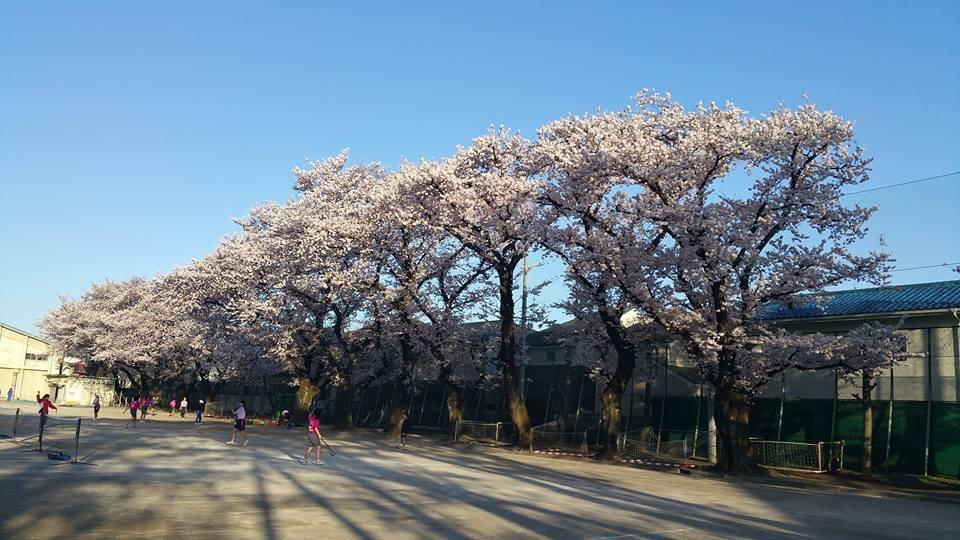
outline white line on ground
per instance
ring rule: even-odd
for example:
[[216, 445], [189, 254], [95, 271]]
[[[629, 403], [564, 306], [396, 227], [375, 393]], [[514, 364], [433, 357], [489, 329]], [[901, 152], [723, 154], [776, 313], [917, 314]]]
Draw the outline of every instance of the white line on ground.
[[680, 528], [678, 529], [673, 529], [656, 531], [641, 533], [620, 535], [614, 536], [594, 537], [587, 540], [612, 540], [634, 538], [648, 538], [668, 534], [693, 530], [689, 528]]

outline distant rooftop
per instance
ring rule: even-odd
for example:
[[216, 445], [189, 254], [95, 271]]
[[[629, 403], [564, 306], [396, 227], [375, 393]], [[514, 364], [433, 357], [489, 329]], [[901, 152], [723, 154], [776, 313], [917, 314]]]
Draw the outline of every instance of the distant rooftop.
[[4, 323], [0, 322], [0, 327], [7, 329], [20, 334], [42, 342], [47, 343], [46, 339], [42, 337], [23, 330], [17, 328]]
[[763, 320], [790, 319], [851, 315], [960, 308], [960, 280], [941, 282], [901, 285], [855, 290], [826, 292], [799, 296], [791, 304], [771, 304], [760, 309], [757, 318]]

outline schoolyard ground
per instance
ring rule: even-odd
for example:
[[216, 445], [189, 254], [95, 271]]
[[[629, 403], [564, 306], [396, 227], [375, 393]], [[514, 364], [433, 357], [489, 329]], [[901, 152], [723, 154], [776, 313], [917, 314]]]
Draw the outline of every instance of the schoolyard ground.
[[[914, 498], [898, 498], [678, 474], [675, 470], [650, 470], [526, 454], [483, 447], [445, 444], [440, 438], [411, 436], [409, 449], [399, 451], [375, 432], [363, 430], [350, 434], [326, 433], [339, 452], [334, 458], [324, 454], [325, 466], [301, 465], [306, 431], [252, 425], [249, 447], [229, 447], [230, 421], [209, 419], [199, 426], [161, 412], [133, 430], [124, 428], [124, 411], [107, 407], [104, 420], [92, 421], [90, 408], [62, 408], [59, 417], [84, 417], [79, 465], [56, 461], [29, 449], [30, 443], [0, 442], [0, 538], [303, 538], [307, 535], [337, 538], [715, 538], [934, 538], [960, 534], [960, 505]], [[36, 407], [23, 402], [24, 429], [36, 431]], [[0, 422], [10, 422], [15, 404], [0, 402]]]

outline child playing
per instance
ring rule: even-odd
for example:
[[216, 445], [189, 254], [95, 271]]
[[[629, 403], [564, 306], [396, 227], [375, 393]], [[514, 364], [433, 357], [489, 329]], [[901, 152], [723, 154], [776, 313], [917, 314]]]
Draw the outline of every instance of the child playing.
[[168, 416], [172, 417], [174, 413], [177, 408], [177, 403], [175, 399], [172, 399], [169, 403], [170, 411]]
[[138, 398], [129, 400], [129, 408], [131, 419], [126, 423], [125, 428], [130, 427], [132, 423], [134, 428], [136, 427], [137, 417], [137, 413], [139, 405], [139, 396]]
[[39, 391], [38, 391], [36, 396], [36, 400], [38, 404], [42, 407], [38, 410], [41, 418], [41, 428], [46, 424], [49, 413], [50, 408], [57, 410], [57, 408], [49, 399], [49, 394], [44, 394], [41, 398]]
[[100, 396], [96, 393], [92, 405], [93, 405], [94, 419], [98, 419], [98, 415], [101, 407]]
[[403, 419], [402, 421], [400, 435], [396, 446], [398, 449], [402, 447], [406, 448], [406, 444], [405, 440], [409, 430], [409, 419], [407, 414], [403, 414]]
[[308, 418], [308, 435], [307, 433], [308, 445], [304, 457], [300, 462], [307, 465], [310, 452], [315, 449], [316, 453], [316, 461], [312, 464], [321, 465], [325, 463], [320, 459], [321, 449], [321, 436], [319, 428], [320, 425], [318, 409], [314, 408], [311, 412]]
[[180, 403], [180, 415], [181, 419], [185, 418], [186, 412], [187, 412], [188, 402], [186, 397], [183, 397]]
[[205, 401], [200, 399], [198, 404], [195, 410], [195, 424], [198, 424], [202, 422], [202, 417], [205, 410]]
[[236, 418], [231, 438], [232, 439], [225, 444], [234, 445], [238, 432], [243, 440], [242, 446], [248, 446], [249, 441], [245, 432], [245, 401], [241, 400], [240, 405], [237, 409], [233, 411]]

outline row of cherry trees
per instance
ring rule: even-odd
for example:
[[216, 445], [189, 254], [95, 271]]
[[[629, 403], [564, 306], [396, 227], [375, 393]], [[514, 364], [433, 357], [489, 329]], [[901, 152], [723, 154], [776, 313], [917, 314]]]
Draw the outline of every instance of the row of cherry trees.
[[[436, 380], [446, 385], [451, 422], [462, 417], [463, 386], [474, 381], [498, 385], [523, 444], [530, 439], [530, 419], [517, 382], [516, 277], [523, 257], [540, 250], [562, 260], [570, 295], [560, 306], [581, 322], [573, 339], [579, 359], [602, 381], [603, 422], [608, 453], [612, 452], [620, 421], [620, 400], [631, 376], [646, 377], [656, 349], [672, 341], [694, 359], [715, 397], [715, 416], [727, 471], [749, 468], [748, 426], [750, 397], [772, 377], [785, 370], [838, 368], [850, 373], [872, 373], [897, 361], [902, 339], [889, 328], [869, 327], [847, 338], [794, 334], [765, 325], [756, 315], [762, 306], [851, 281], [881, 282], [886, 275], [887, 254], [855, 255], [851, 246], [863, 238], [873, 209], [841, 204], [842, 189], [866, 181], [869, 161], [853, 140], [853, 124], [811, 105], [779, 109], [757, 118], [732, 105], [684, 108], [669, 96], [643, 92], [628, 110], [567, 117], [542, 127], [534, 142], [502, 128], [481, 136], [446, 160], [405, 163], [393, 171], [376, 164], [347, 165], [346, 153], [294, 171], [296, 196], [288, 203], [260, 205], [239, 223], [242, 232], [225, 239], [213, 254], [157, 278], [99, 285], [48, 315], [41, 326], [64, 352], [91, 358], [140, 377], [190, 376], [211, 382], [283, 372], [294, 380], [303, 408], [321, 388], [336, 387], [338, 427], [350, 428], [354, 392], [376, 382], [393, 381], [389, 423], [396, 429], [415, 380]], [[463, 323], [490, 317], [500, 324], [493, 358]]]

